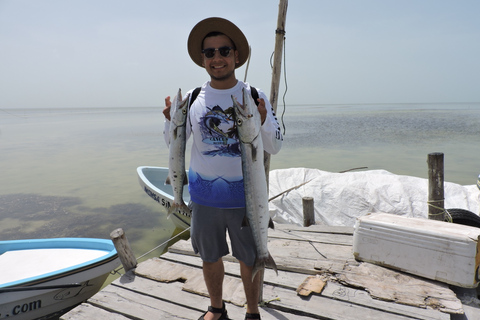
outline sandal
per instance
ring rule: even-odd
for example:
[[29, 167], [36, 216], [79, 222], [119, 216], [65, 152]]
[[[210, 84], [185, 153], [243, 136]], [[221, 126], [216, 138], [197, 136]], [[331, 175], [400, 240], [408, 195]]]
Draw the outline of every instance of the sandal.
[[256, 313], [246, 313], [245, 320], [252, 319], [256, 319], [261, 320], [260, 314]]
[[222, 307], [223, 308], [217, 308], [210, 306], [208, 307], [208, 311], [203, 314], [198, 320], [204, 320], [204, 316], [209, 312], [216, 314], [221, 314], [219, 320], [228, 320], [227, 310], [226, 309], [224, 301]]

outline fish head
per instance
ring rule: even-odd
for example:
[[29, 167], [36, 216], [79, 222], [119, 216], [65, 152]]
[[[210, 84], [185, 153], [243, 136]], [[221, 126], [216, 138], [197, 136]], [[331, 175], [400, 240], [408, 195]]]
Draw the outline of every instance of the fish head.
[[261, 124], [261, 119], [260, 114], [254, 100], [249, 92], [244, 87], [242, 91], [243, 100], [243, 104], [239, 103], [236, 98], [232, 95], [234, 113], [235, 117], [235, 123], [240, 139], [246, 142], [251, 141], [257, 137], [260, 130]]
[[187, 116], [188, 110], [188, 104], [190, 95], [187, 95], [185, 99], [182, 100], [182, 95], [181, 90], [180, 88], [172, 103], [171, 110], [170, 109], [171, 121], [177, 126], [182, 126], [185, 124]]

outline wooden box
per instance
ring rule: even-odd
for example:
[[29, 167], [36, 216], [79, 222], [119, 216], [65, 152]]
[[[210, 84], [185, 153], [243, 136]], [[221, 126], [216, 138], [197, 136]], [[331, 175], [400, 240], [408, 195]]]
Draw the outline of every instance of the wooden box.
[[410, 218], [384, 213], [366, 215], [358, 219], [355, 226], [353, 247], [354, 255], [357, 260], [365, 261], [403, 271], [416, 275], [458, 286], [470, 288], [476, 287], [479, 280], [479, 271], [480, 257], [478, 243], [480, 235], [480, 228], [473, 227], [439, 221], [417, 218]]

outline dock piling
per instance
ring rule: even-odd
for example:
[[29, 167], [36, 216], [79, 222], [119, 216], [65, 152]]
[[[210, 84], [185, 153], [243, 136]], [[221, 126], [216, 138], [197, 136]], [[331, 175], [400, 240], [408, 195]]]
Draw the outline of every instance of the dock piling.
[[304, 223], [304, 227], [309, 227], [307, 226], [315, 225], [314, 201], [313, 197], [303, 197], [302, 200], [303, 207]]
[[111, 240], [112, 240], [117, 252], [124, 269], [126, 273], [137, 266], [137, 261], [132, 250], [125, 233], [122, 228], [118, 228], [111, 232], [110, 235]]
[[438, 220], [443, 221], [445, 220], [444, 199], [444, 154], [437, 152], [428, 154], [428, 177], [429, 181], [428, 190], [428, 218], [434, 220]]

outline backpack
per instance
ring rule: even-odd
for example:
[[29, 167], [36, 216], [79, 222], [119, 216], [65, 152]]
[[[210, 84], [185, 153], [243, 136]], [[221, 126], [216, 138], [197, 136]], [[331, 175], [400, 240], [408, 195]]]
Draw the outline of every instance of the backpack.
[[[198, 88], [195, 88], [191, 95], [189, 106], [189, 109], [197, 97], [200, 91], [201, 91], [201, 87], [196, 87]], [[257, 100], [259, 97], [257, 89], [255, 87], [251, 86], [251, 92], [252, 98], [253, 98], [256, 105], [258, 106], [259, 102]]]

